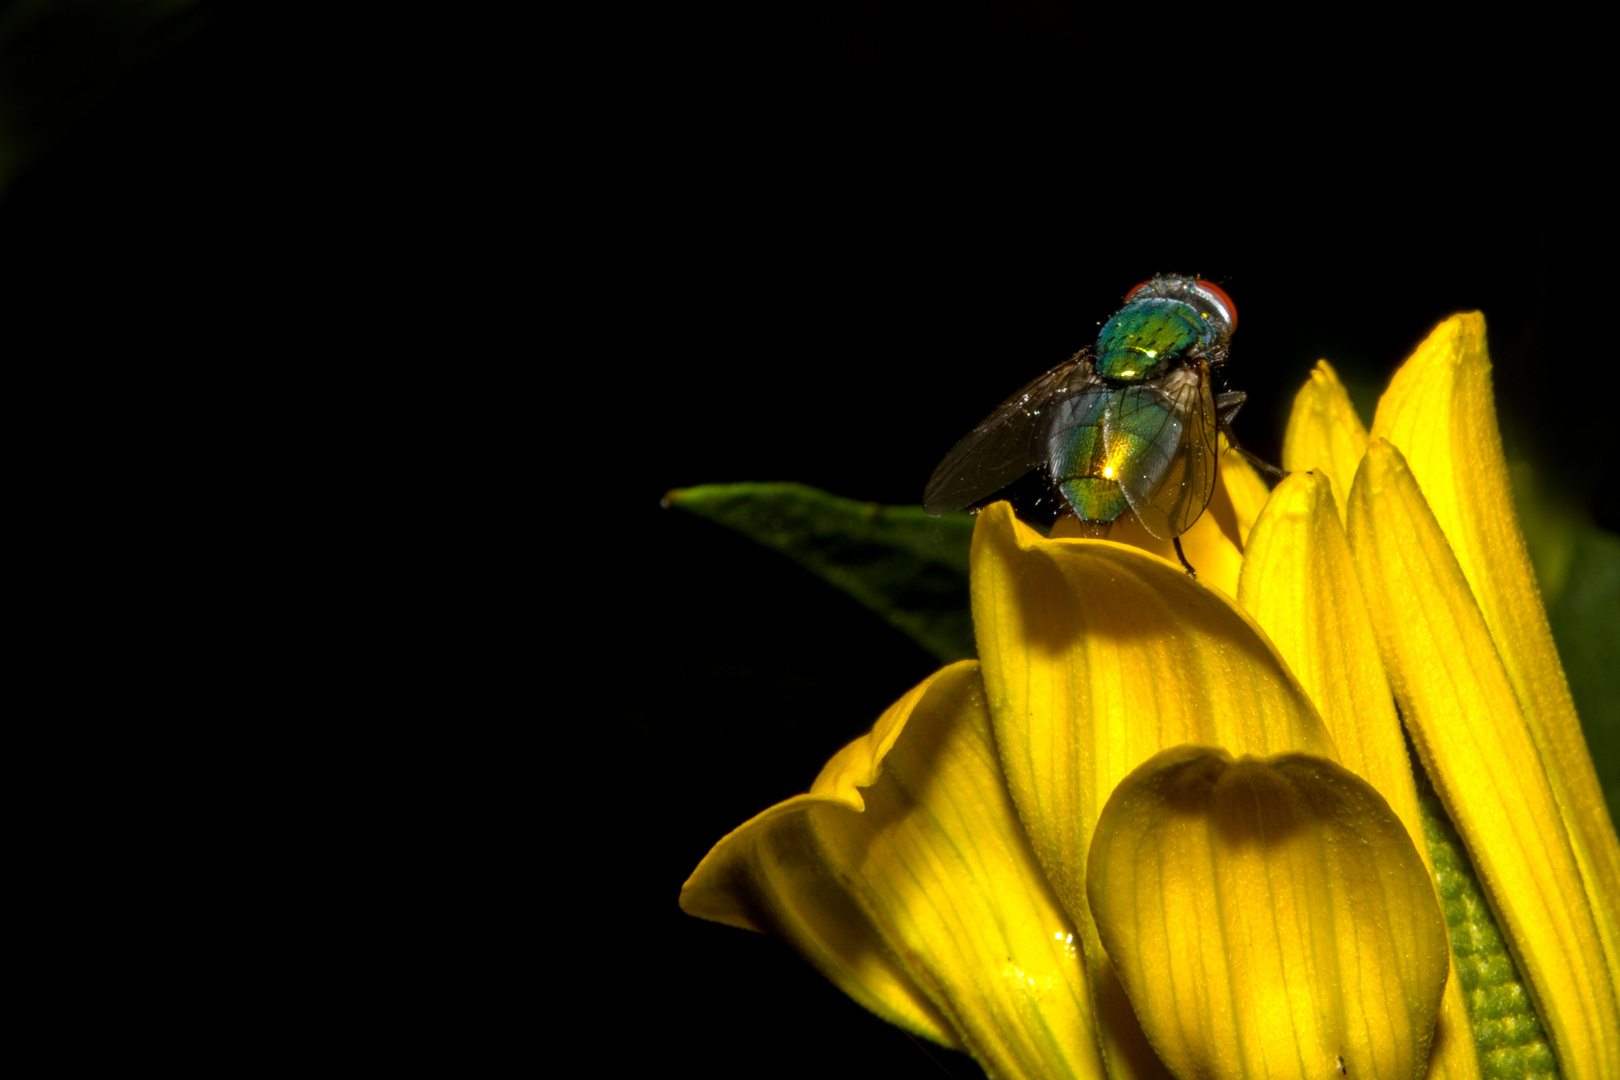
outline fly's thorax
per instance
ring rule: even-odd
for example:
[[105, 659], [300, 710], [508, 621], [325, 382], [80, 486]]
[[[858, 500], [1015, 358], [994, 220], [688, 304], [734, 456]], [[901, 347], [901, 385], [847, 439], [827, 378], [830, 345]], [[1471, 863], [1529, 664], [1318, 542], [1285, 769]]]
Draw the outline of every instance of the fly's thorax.
[[1187, 359], [1215, 346], [1218, 339], [1216, 328], [1193, 307], [1178, 300], [1156, 297], [1132, 301], [1114, 315], [1102, 328], [1097, 341], [1095, 362], [1097, 374], [1109, 380], [1128, 383], [1152, 380], [1170, 374]]

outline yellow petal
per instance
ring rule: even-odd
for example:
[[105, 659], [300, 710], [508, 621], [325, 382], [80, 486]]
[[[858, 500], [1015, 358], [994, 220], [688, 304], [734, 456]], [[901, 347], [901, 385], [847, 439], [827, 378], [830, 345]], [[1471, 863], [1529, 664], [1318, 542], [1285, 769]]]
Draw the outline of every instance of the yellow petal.
[[1541, 758], [1504, 667], [1462, 571], [1399, 450], [1376, 436], [1370, 444], [1350, 495], [1349, 536], [1390, 682], [1424, 767], [1465, 843], [1529, 986], [1563, 1072], [1569, 1080], [1620, 1076], [1620, 1013], [1591, 904], [1587, 900], [1571, 842]]
[[[1332, 367], [1324, 360], [1318, 362], [1309, 379], [1296, 396], [1284, 441], [1283, 466], [1290, 471], [1320, 471], [1330, 478], [1334, 490], [1341, 500], [1347, 493], [1368, 441], [1367, 431]], [[1340, 509], [1341, 525], [1345, 517], [1342, 503]]]
[[1174, 748], [1151, 759], [1122, 782], [1102, 813], [1090, 857], [1090, 901], [1101, 937], [1154, 1047], [1176, 1076], [1237, 1080], [1349, 1077], [1414, 1080], [1425, 1075], [1450, 950], [1428, 871], [1398, 818], [1372, 786], [1332, 762], [1304, 755], [1282, 755], [1264, 761], [1194, 746]]
[[[1122, 777], [1162, 748], [1192, 742], [1262, 755], [1298, 749], [1331, 758], [1334, 745], [1309, 701], [1259, 630], [1229, 599], [1160, 559], [1112, 541], [1046, 540], [1014, 518], [1008, 505], [998, 502], [980, 514], [974, 536], [971, 583], [975, 629], [1002, 765], [1040, 862], [1086, 941], [1088, 969], [1102, 1008], [1109, 1009], [1111, 972], [1094, 934], [1085, 897], [1085, 857], [1102, 804]], [[1111, 1013], [1101, 1022], [1105, 1049], [1116, 1077], [1131, 1034], [1125, 1018]]]
[[829, 762], [810, 792], [769, 809], [719, 841], [682, 889], [681, 906], [692, 914], [781, 936], [850, 996], [891, 1022], [939, 1043], [968, 1050], [995, 1077], [1098, 1077], [1102, 1067], [1072, 926], [1042, 876], [1000, 776], [976, 663], [968, 661], [943, 669], [888, 710], [869, 735], [849, 745]]
[[[1341, 764], [1373, 785], [1390, 805], [1412, 838], [1422, 840], [1424, 831], [1406, 745], [1328, 476], [1324, 473], [1294, 472], [1278, 486], [1250, 535], [1238, 594], [1241, 604], [1263, 628], [1317, 706], [1339, 750]], [[1447, 951], [1452, 974], [1447, 983], [1430, 1075], [1465, 1080], [1480, 1075], [1462, 985]], [[1433, 874], [1426, 842], [1416, 846], [1428, 874]]]
[[1436, 329], [1397, 374], [1379, 404], [1372, 432], [1400, 448], [1473, 593], [1527, 722], [1579, 862], [1585, 891], [1594, 905], [1611, 980], [1620, 983], [1620, 849], [1553, 642], [1518, 523], [1496, 421], [1483, 316], [1477, 313], [1455, 316]]
[[1413, 812], [1408, 827], [1417, 828], [1416, 797], [1398, 721], [1328, 477], [1324, 473], [1294, 472], [1279, 485], [1251, 535], [1239, 588], [1241, 605], [1259, 622], [1317, 706], [1340, 751], [1340, 762], [1386, 791], [1388, 781], [1401, 782]]

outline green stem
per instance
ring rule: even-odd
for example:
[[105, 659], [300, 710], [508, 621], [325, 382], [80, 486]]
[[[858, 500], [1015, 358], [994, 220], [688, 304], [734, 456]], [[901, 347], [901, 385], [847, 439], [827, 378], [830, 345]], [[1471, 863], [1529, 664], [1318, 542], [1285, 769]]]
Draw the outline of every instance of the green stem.
[[1493, 1080], [1551, 1080], [1561, 1074], [1527, 990], [1496, 923], [1461, 840], [1437, 798], [1425, 792], [1419, 800], [1439, 892], [1478, 1053], [1482, 1075]]

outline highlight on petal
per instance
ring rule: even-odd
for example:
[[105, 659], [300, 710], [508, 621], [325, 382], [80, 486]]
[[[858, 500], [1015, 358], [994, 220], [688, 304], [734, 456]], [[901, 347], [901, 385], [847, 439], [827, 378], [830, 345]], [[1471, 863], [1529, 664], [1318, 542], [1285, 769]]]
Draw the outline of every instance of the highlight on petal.
[[969, 660], [942, 670], [890, 707], [869, 735], [852, 743], [831, 760], [810, 791], [763, 812], [721, 840], [682, 888], [681, 905], [690, 914], [781, 936], [846, 993], [885, 1019], [946, 1046], [967, 1050], [995, 1077], [1097, 1077], [1103, 1074], [1090, 1002], [1082, 980], [1073, 927], [1041, 874], [1000, 775], [977, 664]]
[[[1316, 704], [1340, 752], [1339, 763], [1371, 783], [1384, 796], [1414, 841], [1425, 835], [1406, 745], [1329, 478], [1322, 472], [1294, 472], [1278, 486], [1251, 534], [1237, 596], [1267, 634]], [[1480, 1075], [1462, 985], [1449, 953], [1452, 972], [1446, 987], [1431, 1066], [1431, 1076], [1465, 1080]], [[1419, 857], [1432, 873], [1427, 843], [1417, 845]]]
[[1089, 895], [1099, 934], [1153, 1047], [1176, 1076], [1229, 1080], [1334, 1076], [1410, 1080], [1425, 1076], [1450, 950], [1430, 876], [1406, 830], [1375, 788], [1332, 762], [1301, 754], [1234, 760], [1223, 751], [1190, 745], [1167, 750], [1146, 762], [1119, 785], [1103, 811], [1090, 854]]
[[[1319, 360], [1309, 379], [1296, 396], [1284, 440], [1283, 467], [1292, 472], [1318, 471], [1328, 476], [1340, 500], [1346, 495], [1368, 440], [1367, 431], [1333, 368], [1324, 360]], [[1344, 509], [1341, 504], [1340, 513], [1342, 525]]]
[[1399, 371], [1379, 405], [1372, 432], [1400, 449], [1470, 587], [1527, 722], [1578, 861], [1586, 893], [1593, 902], [1611, 979], [1620, 984], [1620, 848], [1555, 648], [1516, 515], [1496, 420], [1483, 316], [1476, 313], [1452, 317], [1436, 329]]
[[[1240, 753], [1272, 754], [1296, 749], [1332, 758], [1336, 748], [1309, 700], [1259, 629], [1231, 600], [1162, 560], [1109, 540], [1046, 540], [1017, 520], [1004, 502], [981, 512], [974, 538], [971, 575], [974, 622], [1002, 768], [1041, 865], [1084, 938], [1089, 975], [1099, 1002], [1110, 1001], [1110, 976], [1085, 900], [1085, 859], [1099, 812], [1114, 786], [1139, 764], [1164, 748], [1190, 742], [1226, 746]], [[1112, 1067], [1131, 1036], [1108, 1015], [1101, 1032]]]
[[1581, 876], [1572, 840], [1537, 746], [1481, 612], [1449, 544], [1398, 448], [1375, 436], [1351, 490], [1349, 539], [1395, 696], [1426, 771], [1468, 851], [1526, 978], [1564, 1075], [1570, 1079], [1620, 1076], [1620, 1010], [1593, 908]]

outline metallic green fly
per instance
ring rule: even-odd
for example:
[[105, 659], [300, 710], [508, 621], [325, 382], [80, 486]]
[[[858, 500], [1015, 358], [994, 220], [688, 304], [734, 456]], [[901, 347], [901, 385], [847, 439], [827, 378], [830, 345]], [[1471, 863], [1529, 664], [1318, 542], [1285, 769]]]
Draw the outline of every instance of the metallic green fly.
[[1044, 473], [1078, 519], [1096, 536], [1127, 512], [1134, 513], [1150, 534], [1171, 541], [1185, 568], [1192, 573], [1178, 539], [1205, 510], [1215, 487], [1218, 431], [1231, 437], [1230, 422], [1247, 397], [1242, 391], [1215, 392], [1213, 382], [1224, 363], [1238, 313], [1224, 290], [1206, 280], [1164, 275], [1138, 285], [1126, 295], [1124, 306], [1103, 325], [1096, 342], [1019, 390], [952, 449], [930, 477], [923, 507], [934, 516], [976, 506], [1036, 468]]

